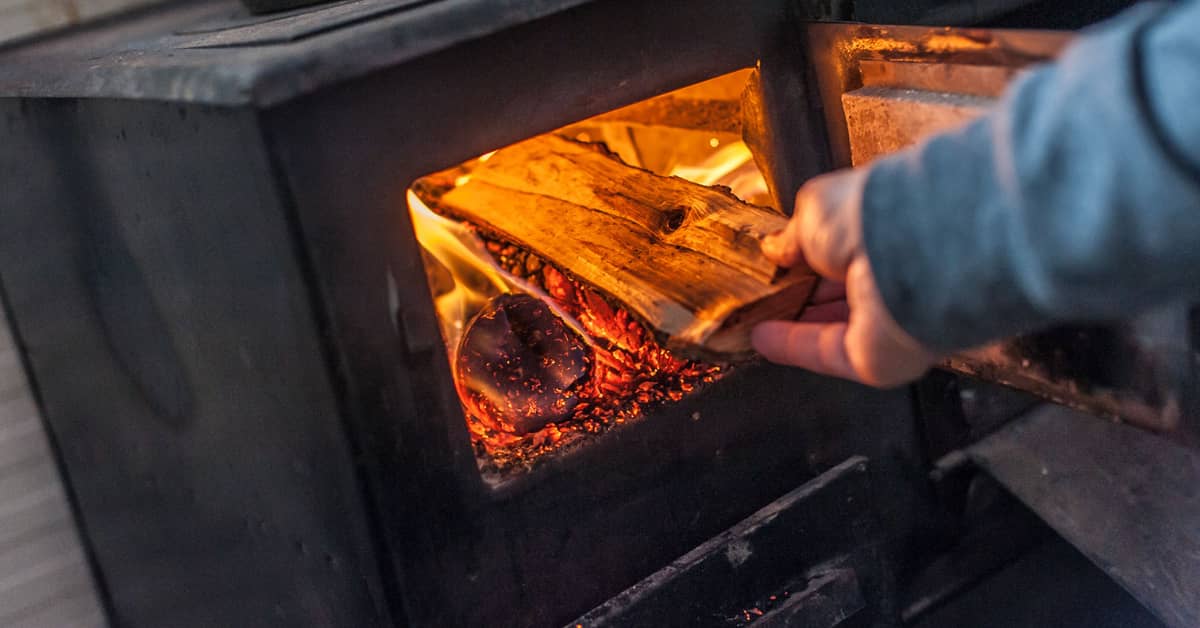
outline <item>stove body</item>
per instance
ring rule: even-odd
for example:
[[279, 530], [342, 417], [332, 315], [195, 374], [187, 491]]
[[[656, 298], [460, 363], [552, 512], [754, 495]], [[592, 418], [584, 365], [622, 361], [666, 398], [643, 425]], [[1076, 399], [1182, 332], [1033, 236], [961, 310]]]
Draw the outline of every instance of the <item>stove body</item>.
[[[818, 483], [864, 496], [860, 535], [813, 545], [794, 567], [798, 575], [838, 556], [857, 556], [850, 590], [860, 625], [886, 625], [899, 617], [891, 570], [911, 539], [939, 518], [923, 473], [940, 448], [931, 447], [910, 390], [881, 392], [764, 364], [743, 368], [708, 389], [497, 486], [480, 477], [455, 391], [405, 204], [405, 191], [414, 179], [516, 141], [701, 80], [760, 63], [765, 82], [791, 110], [769, 112], [797, 143], [785, 175], [799, 181], [843, 161], [827, 134], [820, 93], [801, 19], [838, 15], [790, 2], [706, 1], [663, 5], [621, 0], [506, 3], [360, 0], [273, 16], [247, 16], [234, 1], [185, 3], [5, 52], [0, 104], [8, 144], [0, 154], [0, 171], [11, 186], [0, 216], [0, 272], [6, 301], [59, 456], [112, 618], [120, 625], [558, 625], [579, 616], [853, 455], [871, 459], [842, 469], [858, 479]], [[810, 586], [840, 587], [849, 581], [841, 568], [810, 573]]]

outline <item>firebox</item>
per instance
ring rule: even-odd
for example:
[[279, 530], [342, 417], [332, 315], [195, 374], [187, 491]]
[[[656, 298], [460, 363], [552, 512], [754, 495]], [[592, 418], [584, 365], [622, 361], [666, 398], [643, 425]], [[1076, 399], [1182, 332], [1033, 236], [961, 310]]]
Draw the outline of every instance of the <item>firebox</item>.
[[[677, 301], [671, 301], [675, 278], [695, 281], [661, 251], [656, 257], [654, 237], [676, 235], [672, 249], [699, 256], [707, 242], [693, 242], [698, 237], [716, 238], [706, 224], [693, 224], [694, 236], [680, 231], [712, 202], [737, 203], [765, 218], [782, 216], [742, 136], [741, 99], [755, 74], [746, 68], [498, 149], [450, 169], [424, 176], [410, 186], [407, 201], [416, 238], [421, 248], [439, 327], [481, 471], [491, 486], [532, 470], [544, 458], [584, 446], [615, 427], [640, 419], [699, 391], [733, 370], [732, 356], [698, 355], [670, 345], [660, 331], [642, 317], [685, 309]], [[638, 275], [639, 265], [621, 255], [649, 257], [654, 266], [669, 266], [673, 277]], [[706, 323], [694, 315], [669, 312], [681, 321], [676, 338]], [[728, 198], [713, 200], [699, 186], [722, 186]], [[689, 313], [708, 314], [698, 302]]]
[[[0, 215], [0, 272], [3, 294], [63, 468], [110, 617], [119, 625], [645, 625], [745, 625], [775, 610], [774, 622], [851, 616], [855, 625], [895, 625], [905, 613], [900, 576], [946, 524], [946, 497], [926, 477], [935, 459], [968, 442], [945, 434], [962, 401], [942, 394], [960, 381], [943, 374], [920, 390], [877, 391], [735, 356], [682, 352], [649, 325], [637, 299], [597, 286], [579, 266], [636, 254], [625, 248], [597, 254], [587, 243], [621, 231], [529, 209], [537, 201], [585, 205], [612, 176], [639, 178], [650, 191], [678, 185], [784, 221], [796, 186], [811, 176], [857, 159], [853, 142], [890, 140], [845, 127], [863, 100], [923, 90], [963, 92], [960, 110], [989, 99], [1021, 67], [1054, 56], [1066, 35], [807, 23], [870, 14], [823, 2], [701, 0], [685, 3], [561, 0], [534, 2], [354, 0], [254, 16], [233, 0], [199, 0], [157, 8], [0, 52], [0, 102], [7, 138], [0, 160], [6, 195]], [[1020, 385], [1098, 412], [1122, 412], [1023, 354], [1000, 348], [946, 366]], [[1157, 378], [1130, 396], [1153, 420], [1166, 405]], [[1006, 421], [1034, 402], [997, 393]], [[690, 214], [664, 212], [663, 230], [682, 230]], [[908, 129], [889, 119], [869, 128]]]

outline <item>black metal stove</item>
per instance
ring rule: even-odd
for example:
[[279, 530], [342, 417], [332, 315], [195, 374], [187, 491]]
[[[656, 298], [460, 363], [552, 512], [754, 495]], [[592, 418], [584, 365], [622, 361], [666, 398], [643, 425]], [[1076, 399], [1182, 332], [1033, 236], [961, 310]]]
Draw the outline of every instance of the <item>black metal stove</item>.
[[[0, 152], [0, 280], [114, 621], [121, 625], [560, 625], [584, 614], [589, 625], [744, 624], [771, 613], [774, 625], [891, 625], [906, 612], [901, 579], [946, 530], [956, 501], [967, 499], [956, 478], [927, 482], [931, 460], [968, 442], [960, 433], [936, 440], [960, 420], [958, 399], [938, 396], [958, 380], [927, 382], [915, 402], [911, 391], [880, 392], [764, 364], [741, 369], [707, 389], [496, 487], [481, 478], [451, 378], [404, 199], [412, 180], [504, 145], [714, 76], [760, 64], [769, 121], [795, 143], [776, 176], [797, 182], [842, 161], [827, 139], [820, 83], [807, 59], [811, 42], [800, 20], [851, 15], [785, 0], [643, 3], [630, 0], [513, 2], [361, 0], [253, 16], [232, 0], [180, 3], [0, 53], [0, 104], [6, 141]], [[1024, 397], [998, 411], [1006, 420], [1031, 404]]]

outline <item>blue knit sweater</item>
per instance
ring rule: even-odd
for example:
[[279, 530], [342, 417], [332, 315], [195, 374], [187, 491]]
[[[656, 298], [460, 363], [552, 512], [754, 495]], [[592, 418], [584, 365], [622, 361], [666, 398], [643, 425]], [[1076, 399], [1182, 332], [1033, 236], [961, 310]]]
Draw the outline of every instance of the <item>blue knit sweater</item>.
[[863, 227], [868, 257], [886, 304], [902, 327], [932, 348], [951, 351], [1060, 321], [1113, 319], [1177, 299], [1200, 298], [1200, 1], [1171, 5], [1141, 5], [1083, 34], [1057, 62], [1034, 69], [1016, 82], [993, 112], [964, 127], [871, 164], [863, 199]]

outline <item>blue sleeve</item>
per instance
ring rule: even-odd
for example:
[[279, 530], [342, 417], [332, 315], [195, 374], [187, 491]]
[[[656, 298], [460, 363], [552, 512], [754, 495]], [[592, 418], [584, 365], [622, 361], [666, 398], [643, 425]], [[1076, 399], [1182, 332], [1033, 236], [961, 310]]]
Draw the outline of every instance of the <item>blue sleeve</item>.
[[1060, 321], [1116, 319], [1177, 298], [1200, 298], [1200, 34], [1200, 3], [1190, 2], [1171, 7], [1141, 5], [1084, 34], [1055, 62], [1023, 75], [992, 112], [964, 127], [872, 163], [863, 195], [863, 228], [868, 258], [886, 304], [896, 320], [913, 336], [936, 350], [960, 349]]

